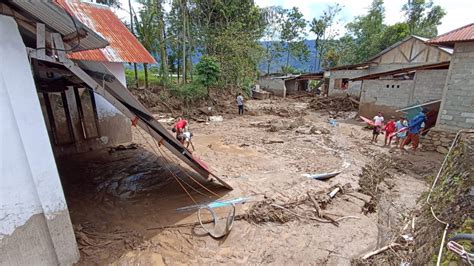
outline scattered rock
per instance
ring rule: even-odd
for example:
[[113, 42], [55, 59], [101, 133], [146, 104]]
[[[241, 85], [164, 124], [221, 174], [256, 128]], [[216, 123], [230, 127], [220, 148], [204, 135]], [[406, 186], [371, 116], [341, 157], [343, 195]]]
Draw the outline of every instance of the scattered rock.
[[300, 127], [304, 125], [305, 125], [306, 121], [303, 117], [298, 117], [298, 118], [292, 121], [288, 129], [292, 129]]
[[328, 129], [323, 127], [319, 127], [313, 126], [310, 128], [310, 133], [313, 134], [329, 134], [332, 132]]
[[221, 116], [210, 116], [209, 119], [209, 121], [214, 122], [221, 122], [223, 121], [223, 117]]
[[311, 134], [311, 128], [305, 127], [299, 127], [301, 128], [297, 128], [295, 132], [301, 134], [307, 134], [305, 135]]
[[268, 139], [264, 139], [263, 142], [265, 144], [283, 143], [284, 143], [284, 141], [280, 139], [272, 138]]
[[255, 127], [263, 128], [267, 128], [271, 126], [271, 124], [267, 122], [259, 121], [257, 122], [250, 122], [250, 126]]

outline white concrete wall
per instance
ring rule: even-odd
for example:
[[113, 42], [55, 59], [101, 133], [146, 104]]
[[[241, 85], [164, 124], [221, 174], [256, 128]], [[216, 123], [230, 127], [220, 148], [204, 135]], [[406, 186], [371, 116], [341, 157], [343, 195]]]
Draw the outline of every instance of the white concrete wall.
[[[10, 238], [20, 226], [24, 226], [33, 215], [40, 214], [45, 217], [47, 228], [42, 229], [49, 231], [49, 239], [40, 239], [36, 248], [45, 249], [39, 245], [53, 244], [53, 248], [58, 260], [65, 252], [69, 263], [73, 262], [78, 259], [77, 248], [71, 223], [68, 215], [67, 222], [60, 228], [55, 228], [54, 223], [57, 214], [67, 211], [67, 207], [48, 135], [42, 113], [25, 47], [22, 40], [16, 23], [13, 18], [0, 15], [0, 117], [2, 125], [0, 131], [0, 258], [9, 254], [1, 254], [2, 250], [11, 250], [1, 242], [5, 238], [9, 238], [8, 244], [13, 242]], [[18, 239], [18, 241], [25, 241], [24, 246], [29, 246], [28, 239]], [[65, 245], [60, 247], [62, 241], [66, 241]], [[46, 254], [35, 254], [40, 257]], [[72, 250], [62, 250], [69, 247]]]
[[107, 68], [125, 87], [127, 86], [126, 81], [125, 68], [123, 64], [124, 63], [116, 62], [105, 62], [103, 63]]

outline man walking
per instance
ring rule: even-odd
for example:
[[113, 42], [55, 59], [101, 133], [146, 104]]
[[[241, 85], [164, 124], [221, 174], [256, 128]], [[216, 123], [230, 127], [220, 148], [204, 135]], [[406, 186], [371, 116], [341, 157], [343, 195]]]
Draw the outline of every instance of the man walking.
[[412, 149], [415, 153], [418, 146], [419, 140], [420, 131], [421, 132], [424, 126], [426, 119], [427, 119], [426, 114], [429, 111], [425, 108], [423, 108], [422, 112], [421, 112], [410, 121], [409, 120], [408, 130], [408, 134], [404, 141], [403, 142], [400, 147], [401, 150], [404, 151], [404, 146], [411, 142], [412, 144]]
[[244, 109], [244, 99], [242, 95], [240, 94], [242, 93], [238, 93], [238, 95], [236, 99], [237, 102], [239, 115], [243, 115]]

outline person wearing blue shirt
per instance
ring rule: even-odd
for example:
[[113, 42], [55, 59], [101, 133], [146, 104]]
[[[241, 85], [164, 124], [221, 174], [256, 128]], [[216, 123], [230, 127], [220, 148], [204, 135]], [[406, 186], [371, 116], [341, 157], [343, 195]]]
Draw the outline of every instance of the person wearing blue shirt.
[[400, 148], [403, 152], [404, 146], [410, 143], [411, 141], [412, 145], [412, 149], [414, 153], [415, 152], [418, 146], [419, 142], [419, 137], [420, 133], [424, 127], [427, 118], [426, 113], [429, 111], [425, 108], [423, 108], [423, 110], [408, 123], [408, 134], [407, 136], [401, 145]]

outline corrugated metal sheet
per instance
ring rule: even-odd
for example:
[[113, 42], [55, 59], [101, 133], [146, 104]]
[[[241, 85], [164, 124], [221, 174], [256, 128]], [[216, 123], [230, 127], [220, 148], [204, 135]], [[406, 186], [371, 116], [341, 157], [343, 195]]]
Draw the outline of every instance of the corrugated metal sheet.
[[438, 36], [430, 40], [429, 42], [434, 44], [447, 45], [452, 45], [457, 42], [459, 42], [474, 41], [474, 23], [472, 23], [462, 27], [446, 33]]
[[[71, 18], [65, 10], [51, 1], [36, 1], [12, 0], [11, 3], [23, 10], [52, 29], [63, 35], [66, 35], [77, 31]], [[87, 32], [87, 36], [81, 40], [80, 44], [75, 50], [84, 50], [95, 49], [105, 47], [109, 44], [105, 39], [100, 36], [76, 19], [76, 26], [83, 29]]]
[[69, 57], [72, 59], [93, 61], [114, 62], [152, 63], [157, 63], [150, 54], [132, 34], [122, 22], [117, 17], [109, 7], [97, 4], [81, 2], [76, 0], [56, 0], [57, 3], [62, 6], [73, 14], [83, 23], [100, 35], [111, 44], [107, 47], [100, 49], [78, 52], [70, 54]]

